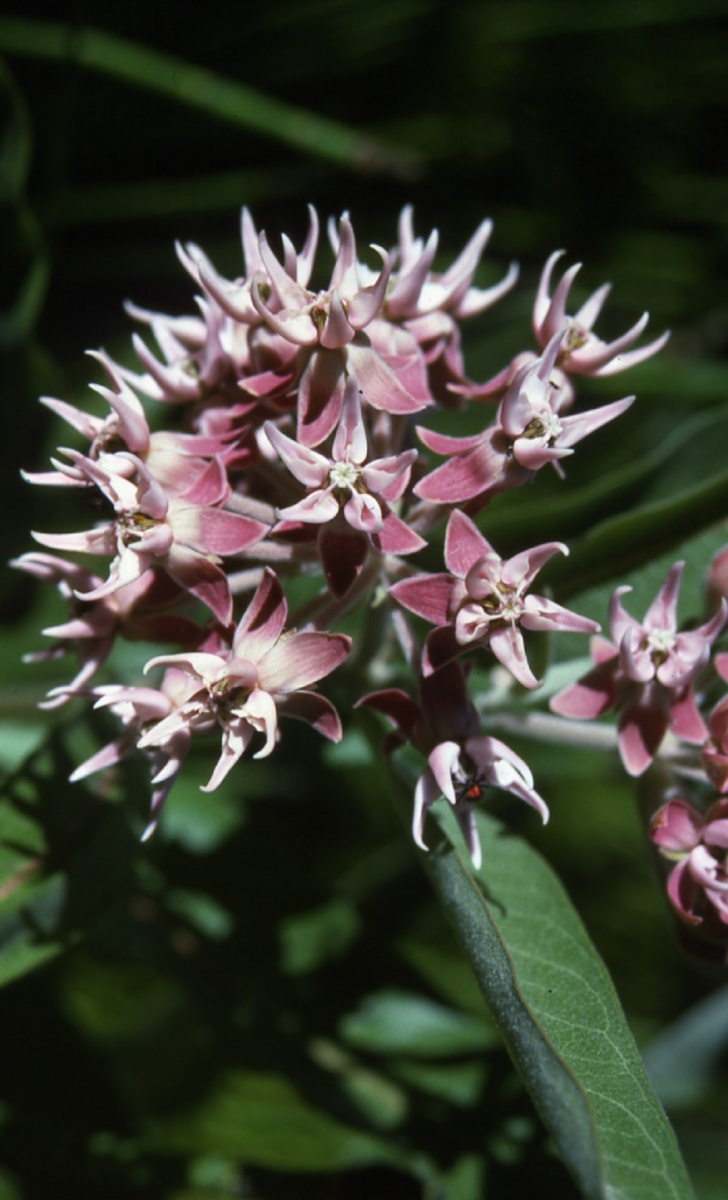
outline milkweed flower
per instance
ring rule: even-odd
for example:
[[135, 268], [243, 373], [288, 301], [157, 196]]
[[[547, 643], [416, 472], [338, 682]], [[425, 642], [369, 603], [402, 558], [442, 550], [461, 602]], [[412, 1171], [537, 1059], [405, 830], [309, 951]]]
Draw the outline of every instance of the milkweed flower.
[[693, 926], [714, 924], [716, 919], [720, 924], [718, 928], [725, 939], [728, 922], [728, 800], [720, 800], [711, 807], [705, 815], [680, 798], [672, 798], [653, 817], [650, 826], [650, 838], [664, 856], [675, 863], [668, 878], [667, 891], [670, 902], [682, 921]]
[[420, 706], [400, 689], [386, 689], [364, 696], [357, 705], [375, 709], [387, 717], [397, 730], [388, 739], [384, 746], [389, 752], [408, 742], [426, 758], [428, 764], [415, 785], [412, 833], [415, 843], [426, 852], [424, 829], [427, 810], [443, 796], [452, 807], [475, 869], [482, 865], [482, 854], [475, 816], [475, 804], [490, 787], [509, 792], [536, 809], [545, 824], [550, 814], [546, 804], [535, 790], [533, 777], [526, 763], [512, 750], [498, 739], [480, 734], [477, 714], [467, 693], [464, 673], [458, 663], [452, 662], [420, 680]]
[[646, 311], [628, 332], [606, 344], [592, 330], [611, 288], [610, 284], [603, 284], [582, 304], [573, 316], [567, 316], [566, 308], [570, 289], [581, 267], [579, 262], [565, 272], [551, 296], [549, 294], [553, 269], [565, 252], [560, 250], [550, 256], [541, 275], [534, 304], [532, 321], [535, 336], [540, 347], [544, 350], [553, 337], [559, 334], [563, 335], [556, 364], [563, 372], [591, 376], [607, 376], [623, 371], [651, 357], [664, 347], [669, 337], [669, 330], [647, 345], [633, 350], [629, 349], [644, 331], [650, 316]]
[[681, 738], [696, 745], [704, 742], [708, 733], [695, 703], [692, 682], [709, 661], [712, 646], [728, 617], [728, 602], [724, 599], [713, 617], [697, 629], [677, 632], [677, 601], [684, 562], [673, 565], [641, 623], [623, 609], [621, 597], [632, 589], [627, 586], [616, 588], [609, 605], [609, 625], [612, 641], [595, 637], [590, 645], [594, 667], [582, 679], [568, 686], [549, 701], [552, 711], [567, 717], [590, 720], [614, 708], [618, 711], [618, 745], [623, 764], [630, 775], [639, 776], [651, 763], [668, 729]]
[[568, 548], [562, 543], [546, 543], [503, 560], [467, 516], [457, 509], [450, 515], [445, 538], [445, 562], [450, 573], [417, 576], [396, 582], [390, 590], [393, 597], [403, 606], [437, 626], [427, 639], [423, 668], [426, 674], [467, 649], [487, 646], [498, 661], [525, 687], [533, 688], [540, 685], [527, 661], [522, 630], [565, 631], [592, 633], [599, 631], [598, 623], [569, 610], [547, 598], [530, 593], [529, 589], [540, 569], [556, 553], [568, 554]]
[[482, 433], [462, 438], [447, 436], [418, 427], [419, 440], [436, 453], [448, 456], [448, 461], [436, 468], [415, 486], [415, 494], [423, 499], [441, 503], [486, 502], [490, 495], [526, 482], [543, 466], [550, 463], [561, 473], [560, 461], [572, 454], [574, 446], [585, 437], [620, 415], [632, 404], [634, 396], [586, 412], [564, 416], [561, 411], [562, 397], [551, 377], [565, 336], [562, 330], [553, 336], [540, 357], [522, 367], [508, 387], [499, 406], [494, 424]]
[[226, 510], [215, 501], [227, 498], [228, 486], [219, 476], [219, 467], [213, 467], [211, 488], [207, 489], [206, 503], [193, 503], [187, 498], [169, 497], [142, 461], [127, 451], [104, 455], [95, 461], [73, 450], [65, 451], [69, 464], [58, 463], [59, 471], [101, 493], [113, 507], [114, 519], [88, 530], [65, 534], [33, 532], [32, 536], [40, 544], [51, 549], [112, 557], [107, 580], [78, 595], [85, 600], [98, 600], [143, 577], [153, 567], [162, 568], [175, 583], [201, 600], [224, 625], [231, 620], [232, 602], [225, 573], [214, 558], [233, 555], [260, 540], [269, 528], [262, 522]]
[[158, 656], [148, 662], [145, 672], [157, 667], [172, 669], [185, 683], [182, 698], [170, 713], [144, 731], [138, 742], [139, 748], [162, 747], [180, 731], [205, 732], [222, 729], [222, 752], [204, 791], [213, 791], [239, 760], [256, 734], [261, 734], [265, 742], [254, 758], [270, 755], [278, 740], [278, 711], [308, 722], [333, 742], [341, 739], [341, 727], [337, 712], [330, 702], [309, 688], [343, 662], [351, 649], [351, 640], [347, 635], [305, 631], [293, 633], [283, 631], [288, 609], [276, 574], [266, 567], [260, 584], [232, 636], [230, 645], [208, 650]]
[[368, 442], [356, 380], [350, 379], [347, 384], [344, 403], [329, 457], [290, 438], [269, 421], [262, 429], [281, 459], [296, 478], [309, 489], [307, 495], [296, 503], [277, 509], [277, 515], [286, 526], [290, 521], [319, 527], [318, 548], [325, 576], [335, 596], [343, 595], [353, 583], [366, 557], [370, 544], [377, 553], [411, 554], [427, 544], [389, 506], [401, 498], [408, 485], [412, 466], [419, 453], [413, 449], [380, 459], [368, 460]]

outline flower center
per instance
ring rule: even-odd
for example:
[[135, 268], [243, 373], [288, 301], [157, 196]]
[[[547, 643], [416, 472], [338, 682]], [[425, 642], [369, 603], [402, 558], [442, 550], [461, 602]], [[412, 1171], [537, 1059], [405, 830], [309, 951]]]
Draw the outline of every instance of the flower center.
[[562, 351], [567, 354], [582, 347], [587, 341], [589, 337], [589, 331], [574, 322], [568, 326], [562, 345]]
[[127, 546], [143, 539], [143, 535], [158, 524], [156, 520], [142, 513], [124, 514], [117, 522], [122, 543]]
[[555, 413], [548, 411], [539, 416], [532, 418], [520, 436], [529, 439], [546, 438], [549, 444], [553, 443], [562, 431], [562, 426]]
[[650, 654], [653, 662], [655, 666], [659, 666], [667, 660], [676, 643], [675, 635], [671, 631], [663, 629], [657, 629], [651, 631], [648, 635], [645, 642], [644, 647]]
[[347, 461], [340, 461], [333, 464], [329, 473], [329, 483], [331, 487], [335, 489], [354, 490], [359, 479], [359, 470], [354, 464]]

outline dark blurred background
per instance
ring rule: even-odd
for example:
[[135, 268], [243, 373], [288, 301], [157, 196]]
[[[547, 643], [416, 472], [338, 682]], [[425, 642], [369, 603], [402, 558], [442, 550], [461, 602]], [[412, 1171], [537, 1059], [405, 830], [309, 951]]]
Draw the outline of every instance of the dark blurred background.
[[[615, 285], [599, 331], [615, 337], [649, 308], [653, 337], [669, 326], [674, 332], [666, 353], [607, 394], [612, 399], [636, 388], [642, 407], [605, 445], [645, 454], [698, 412], [724, 414], [728, 396], [728, 17], [725, 0], [551, 0], [271, 0], [184, 8], [169, 2], [5, 2], [0, 11], [0, 332], [4, 420], [0, 451], [0, 559], [29, 548], [29, 528], [48, 528], [48, 493], [19, 484], [18, 468], [43, 470], [60, 434], [35, 397], [42, 392], [82, 404], [97, 372], [83, 351], [102, 346], [124, 360], [132, 327], [121, 306], [125, 298], [161, 312], [191, 312], [193, 287], [174, 256], [173, 240], [198, 242], [228, 277], [242, 272], [238, 211], [246, 203], [276, 244], [281, 229], [301, 243], [311, 201], [323, 217], [350, 211], [361, 244], [394, 244], [399, 208], [413, 202], [417, 232], [440, 229], [444, 266], [486, 215], [496, 227], [477, 282], [494, 282], [513, 258], [522, 263], [521, 283], [513, 295], [465, 335], [469, 374], [484, 379], [530, 341], [528, 324], [535, 281], [549, 252], [560, 247], [586, 266], [576, 292], [583, 297], [608, 278]], [[236, 863], [243, 862], [259, 890], [259, 925], [247, 914], [234, 947], [268, 952], [280, 914], [324, 903], [330, 878], [350, 858], [345, 821], [320, 795], [341, 785], [333, 774], [277, 786], [302, 789], [318, 815], [316, 837], [300, 814], [294, 822], [301, 848], [326, 864], [295, 892], [293, 854], [283, 899], [243, 838], [228, 804], [209, 844], [170, 828], [170, 850], [154, 850], [177, 889], [177, 910], [148, 862], [135, 884], [139, 912], [129, 908], [59, 975], [31, 976], [13, 986], [10, 1016], [26, 1033], [39, 1022], [54, 1031], [31, 1062], [32, 1077], [45, 1068], [56, 1099], [44, 1114], [48, 1129], [63, 1121], [62, 1087], [80, 1055], [82, 1084], [71, 1124], [78, 1161], [72, 1169], [55, 1141], [51, 1159], [76, 1196], [161, 1195], [187, 1200], [223, 1195], [369, 1196], [373, 1180], [282, 1185], [266, 1174], [242, 1185], [223, 1155], [199, 1154], [185, 1184], [171, 1168], [152, 1163], [134, 1141], [136, 1117], [167, 1103], [177, 1077], [214, 1069], [208, 1055], [186, 1075], [177, 1040], [160, 1066], [162, 1101], [128, 1062], [99, 1014], [122, 993], [133, 1018], [123, 1029], [141, 1062], [155, 1012], [161, 1024], [178, 1021], [180, 1039], [211, 1037], [223, 1058], [242, 1036], [229, 1009], [189, 981], [187, 950], [175, 951], [171, 930], [213, 940], [201, 959], [238, 995], [225, 952], [225, 913], [242, 901]], [[650, 1033], [713, 987], [719, 976], [696, 975], [676, 946], [642, 849], [640, 831], [615, 770], [571, 757], [561, 802], [567, 833], [541, 844], [557, 863], [608, 962], [638, 1029]], [[547, 1146], [516, 1154], [525, 1101], [508, 1097], [507, 1063], [496, 1061], [490, 1104], [513, 1104], [513, 1124], [486, 1151], [492, 1196], [514, 1195], [513, 1180], [542, 1179], [540, 1197], [571, 1195]], [[320, 1031], [336, 1007], [315, 955], [297, 994], [266, 1008], [265, 988], [281, 988], [266, 966], [247, 988], [243, 1023], [267, 1019], [259, 1059], [268, 1068], [287, 1021]], [[48, 1130], [32, 1126], [38, 1096], [18, 1063], [10, 1073], [13, 1147], [4, 1200], [48, 1195], [34, 1163]], [[379, 851], [364, 891], [370, 919], [387, 924], [393, 900], [424, 942], [444, 935], [401, 862]], [[28, 707], [17, 658], [33, 634], [34, 590], [25, 576], [3, 575], [2, 712]], [[725, 424], [672, 459], [669, 472], [629, 495], [646, 500], [725, 466]], [[366, 781], [351, 800], [357, 834], [386, 844], [396, 826], [366, 813]], [[383, 982], [413, 983], [393, 949], [402, 918], [378, 967]], [[425, 1195], [392, 1169], [378, 1195]], [[380, 945], [339, 932], [364, 962], [380, 961]], [[597, 770], [601, 809], [585, 813], [583, 779]], [[341, 1005], [354, 1004], [368, 977], [352, 969]], [[693, 1162], [706, 1161], [705, 1121], [695, 1118]], [[478, 1177], [465, 1171], [456, 1197], [479, 1196]], [[266, 854], [276, 843], [275, 820], [256, 828]], [[428, 1110], [419, 1127], [424, 1145], [443, 1118]], [[600, 462], [586, 453], [574, 484], [585, 484]], [[544, 749], [529, 760], [546, 774], [556, 771]], [[700, 1197], [715, 1197], [707, 1167]], [[138, 940], [124, 958], [130, 920]]]

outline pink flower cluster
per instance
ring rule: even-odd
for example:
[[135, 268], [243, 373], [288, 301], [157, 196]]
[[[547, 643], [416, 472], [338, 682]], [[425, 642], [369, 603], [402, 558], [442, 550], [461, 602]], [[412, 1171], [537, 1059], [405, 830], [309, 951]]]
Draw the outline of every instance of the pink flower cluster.
[[[648, 316], [610, 344], [592, 331], [608, 288], [601, 288], [569, 317], [568, 298], [578, 267], [568, 269], [550, 296], [553, 255], [539, 284], [533, 311], [534, 343], [483, 385], [467, 379], [461, 349], [460, 322], [483, 313], [516, 283], [515, 266], [492, 288], [477, 287], [474, 278], [492, 226], [483, 221], [452, 266], [437, 269], [438, 234], [419, 239], [408, 207], [401, 215], [395, 248], [373, 246], [362, 262], [349, 216], [328, 224], [333, 264], [327, 286], [312, 285], [320, 226], [314, 209], [300, 250], [283, 234], [279, 253], [242, 211], [243, 275], [227, 279], [194, 244], [177, 251], [196, 288], [197, 315], [171, 316], [128, 306], [146, 334], [133, 336], [137, 370], [95, 353], [106, 382], [94, 386], [107, 411], [95, 417], [56, 398], [42, 401], [71, 427], [82, 448], [60, 448], [49, 471], [26, 476], [34, 484], [79, 490], [98, 505], [101, 517], [89, 530], [33, 533], [42, 550], [26, 554], [15, 565], [57, 588], [69, 610], [67, 619], [43, 631], [53, 644], [31, 658], [76, 654], [80, 665], [70, 683], [52, 689], [45, 704], [56, 707], [82, 696], [118, 717], [122, 733], [73, 773], [79, 779], [138, 750], [150, 760], [153, 792], [150, 832], [193, 738], [213, 734], [221, 749], [205, 790], [213, 790], [253, 744], [256, 758], [271, 753], [279, 741], [279, 716], [297, 717], [336, 742], [342, 733], [337, 711], [314, 687], [351, 656], [352, 637], [331, 628], [354, 608], [386, 631], [373, 661], [350, 657], [354, 694], [383, 678], [396, 635], [419, 702], [400, 689], [378, 690], [361, 702], [385, 713], [427, 762], [416, 791], [414, 834], [423, 847], [425, 811], [441, 794], [454, 806], [475, 863], [480, 860], [472, 806], [486, 787], [505, 789], [547, 815], [525, 762], [481, 729], [468, 693], [462, 658], [480, 651], [529, 689], [539, 685], [526, 655], [525, 631], [596, 631], [596, 624], [529, 590], [543, 564], [566, 546], [548, 542], [503, 559], [460, 506], [475, 514], [493, 495], [530, 480], [548, 463], [558, 470], [582, 439], [625, 411], [633, 398], [574, 413], [574, 377], [613, 374], [658, 351], [668, 335], [634, 349]], [[147, 663], [150, 683], [131, 686], [94, 680], [119, 637], [150, 641], [160, 649]], [[497, 400], [494, 421], [470, 438], [449, 437], [413, 423], [438, 409]], [[445, 573], [426, 573], [411, 562], [446, 519]], [[621, 674], [644, 687], [646, 660], [636, 644]], [[289, 622], [285, 583], [306, 578], [305, 598]], [[408, 612], [435, 626], [420, 649]], [[156, 428], [167, 410], [172, 429]]]
[[[641, 622], [624, 610], [621, 597], [631, 589], [621, 586], [614, 591], [609, 608], [610, 641], [601, 637], [592, 638], [591, 651], [594, 666], [585, 676], [551, 698], [551, 710], [565, 717], [591, 720], [613, 710], [617, 713], [617, 740], [622, 763], [632, 777], [644, 774], [659, 754], [662, 771], [656, 776], [665, 801], [650, 821], [649, 836], [664, 857], [673, 863], [667, 881], [667, 897], [681, 921], [704, 940], [725, 946], [728, 942], [728, 800], [721, 798], [728, 794], [728, 696], [721, 697], [703, 717], [716, 691], [717, 678], [728, 683], [728, 654], [719, 653], [712, 657], [714, 645], [728, 618], [727, 549], [717, 555], [708, 570], [706, 596], [713, 615], [701, 624], [680, 632], [677, 620], [678, 595], [684, 562], [675, 562]], [[708, 787], [713, 791], [705, 812], [685, 798], [688, 787], [699, 797]]]

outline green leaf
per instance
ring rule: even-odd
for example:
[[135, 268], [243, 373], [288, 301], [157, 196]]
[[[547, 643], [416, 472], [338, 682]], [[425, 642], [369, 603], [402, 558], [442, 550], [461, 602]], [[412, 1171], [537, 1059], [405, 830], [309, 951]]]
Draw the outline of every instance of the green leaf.
[[355, 908], [345, 900], [334, 899], [324, 905], [289, 918], [280, 926], [281, 956], [281, 967], [284, 973], [292, 975], [305, 975], [315, 970], [324, 963], [340, 956], [346, 951], [359, 932], [360, 922]]
[[328, 1171], [379, 1163], [403, 1166], [403, 1156], [385, 1141], [346, 1125], [312, 1106], [283, 1079], [274, 1075], [239, 1070], [227, 1072], [208, 1097], [197, 1106], [179, 1115], [161, 1120], [154, 1125], [146, 1139], [153, 1152], [176, 1154], [220, 1154], [245, 1164], [289, 1171]]
[[419, 1057], [434, 1058], [478, 1052], [500, 1044], [500, 1040], [494, 1028], [477, 1017], [456, 1011], [419, 995], [396, 991], [382, 991], [365, 998], [358, 1010], [346, 1016], [341, 1022], [340, 1033], [344, 1040], [358, 1049], [380, 1054], [406, 1054]]
[[69, 729], [56, 730], [16, 773], [8, 778], [0, 791], [0, 987], [39, 966], [79, 940], [86, 928], [117, 899], [130, 880], [131, 855], [137, 848], [121, 806], [99, 800], [84, 787], [65, 782], [74, 764], [65, 744]]
[[721, 1061], [728, 1046], [728, 988], [724, 986], [700, 1001], [660, 1033], [644, 1050], [644, 1061], [652, 1082], [663, 1103], [673, 1110], [694, 1108], [708, 1093], [711, 1085], [719, 1075]]
[[648, 1080], [605, 967], [594, 950], [578, 916], [550, 868], [535, 851], [483, 813], [477, 814], [485, 866], [476, 874], [465, 854], [455, 819], [448, 805], [440, 804], [431, 812], [442, 833], [424, 862], [466, 952], [510, 1052], [564, 1160], [589, 1200], [686, 1200], [693, 1193], [671, 1129]]
[[554, 564], [545, 574], [560, 599], [624, 574], [672, 548], [721, 520], [728, 509], [728, 472], [724, 471], [668, 499], [651, 504], [602, 522], [579, 543], [569, 558]]

